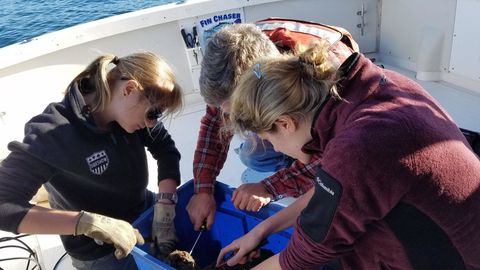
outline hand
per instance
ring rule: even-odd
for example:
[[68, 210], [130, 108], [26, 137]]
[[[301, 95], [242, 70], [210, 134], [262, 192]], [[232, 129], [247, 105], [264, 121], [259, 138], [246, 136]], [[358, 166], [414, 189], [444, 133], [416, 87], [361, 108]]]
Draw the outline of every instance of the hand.
[[199, 193], [192, 196], [186, 208], [189, 214], [191, 222], [194, 224], [194, 230], [198, 231], [205, 220], [207, 220], [207, 230], [210, 230], [215, 220], [216, 208], [216, 202], [214, 198], [213, 194], [203, 193]]
[[269, 203], [273, 198], [273, 197], [263, 185], [262, 183], [251, 183], [247, 184], [244, 184], [240, 186], [233, 192], [232, 197], [232, 201], [235, 207], [240, 210], [244, 210], [257, 212], [263, 207]]
[[230, 255], [227, 259], [227, 266], [233, 266], [239, 263], [244, 264], [254, 257], [257, 256], [258, 250], [256, 249], [262, 238], [256, 235], [251, 231], [245, 235], [232, 242], [232, 243], [221, 250], [219, 255], [217, 259], [217, 266], [222, 263], [225, 255], [231, 252], [234, 252], [234, 256]]
[[144, 245], [144, 240], [138, 230], [133, 228], [128, 222], [93, 213], [83, 211], [77, 223], [75, 230], [75, 235], [84, 235], [109, 244], [113, 244], [116, 249], [114, 253], [118, 260], [119, 259], [126, 257], [137, 243], [141, 245]]
[[176, 249], [178, 243], [178, 239], [176, 235], [176, 231], [174, 225], [174, 219], [176, 214], [175, 209], [175, 204], [171, 203], [160, 203], [156, 203], [154, 210], [154, 219], [152, 225], [151, 236], [161, 253], [161, 257], [167, 256]]

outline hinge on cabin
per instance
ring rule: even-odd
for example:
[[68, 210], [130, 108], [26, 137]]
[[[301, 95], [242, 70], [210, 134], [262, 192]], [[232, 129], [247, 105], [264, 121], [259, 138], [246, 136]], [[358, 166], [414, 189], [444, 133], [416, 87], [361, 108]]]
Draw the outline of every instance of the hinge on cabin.
[[361, 35], [364, 36], [364, 25], [365, 27], [364, 19], [365, 15], [364, 4], [362, 4], [362, 6], [361, 10], [357, 12], [357, 15], [361, 16], [361, 23], [357, 24], [357, 28], [361, 28]]
[[7, 115], [6, 114], [6, 113], [2, 111], [1, 113], [0, 111], [0, 119], [5, 126], [5, 123], [3, 119], [3, 116]]

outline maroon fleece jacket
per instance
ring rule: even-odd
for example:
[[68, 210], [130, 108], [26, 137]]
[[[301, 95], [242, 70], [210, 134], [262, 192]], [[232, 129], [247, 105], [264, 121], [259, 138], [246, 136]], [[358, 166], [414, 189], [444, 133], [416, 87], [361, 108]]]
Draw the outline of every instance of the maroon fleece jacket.
[[280, 255], [281, 269], [316, 269], [339, 257], [343, 269], [480, 269], [480, 160], [473, 152], [455, 123], [443, 108], [420, 86], [411, 80], [395, 72], [382, 69], [361, 55], [339, 84], [339, 91], [345, 101], [330, 99], [313, 123], [313, 140], [304, 146], [303, 151], [311, 153], [323, 153], [322, 164], [318, 170], [314, 195], [296, 222], [290, 243]]

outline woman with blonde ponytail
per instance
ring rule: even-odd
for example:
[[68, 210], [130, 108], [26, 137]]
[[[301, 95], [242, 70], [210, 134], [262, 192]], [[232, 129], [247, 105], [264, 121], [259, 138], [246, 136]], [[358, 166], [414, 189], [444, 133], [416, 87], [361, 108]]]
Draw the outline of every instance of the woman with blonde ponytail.
[[[245, 134], [256, 133], [261, 139], [268, 140], [276, 149], [307, 164], [318, 158], [320, 164], [317, 168], [313, 188], [289, 206], [260, 224], [244, 236], [234, 241], [220, 252], [217, 263], [221, 263], [226, 254], [233, 251], [235, 255], [228, 261], [228, 265], [245, 262], [257, 253], [251, 250], [264, 238], [293, 226], [295, 231], [286, 249], [253, 269], [359, 269], [480, 269], [480, 229], [480, 161], [451, 117], [423, 88], [411, 80], [395, 72], [378, 67], [361, 54], [355, 53], [346, 60], [338, 70], [332, 67], [328, 54], [330, 45], [313, 42], [308, 47], [297, 50], [298, 54], [263, 58], [242, 75], [231, 98], [230, 120], [236, 131]], [[334, 268], [329, 262], [339, 258]]]
[[[130, 253], [136, 243], [143, 244], [146, 240], [130, 224], [151, 206], [156, 205], [151, 233], [148, 237], [160, 249], [160, 255], [166, 255], [175, 249], [177, 242], [173, 221], [175, 216], [176, 188], [180, 183], [179, 161], [181, 156], [171, 137], [161, 122], [162, 118], [179, 111], [183, 103], [182, 91], [176, 82], [172, 70], [165, 61], [152, 53], [135, 53], [121, 58], [111, 55], [103, 55], [96, 59], [69, 84], [62, 101], [50, 104], [43, 113], [34, 117], [26, 124], [24, 142], [13, 141], [9, 144], [10, 154], [0, 165], [0, 229], [16, 233], [41, 234], [59, 234], [75, 269], [138, 269]], [[154, 156], [158, 165], [158, 195], [147, 190], [148, 176], [146, 149]], [[51, 209], [33, 205], [28, 202], [43, 184], [48, 192]]]

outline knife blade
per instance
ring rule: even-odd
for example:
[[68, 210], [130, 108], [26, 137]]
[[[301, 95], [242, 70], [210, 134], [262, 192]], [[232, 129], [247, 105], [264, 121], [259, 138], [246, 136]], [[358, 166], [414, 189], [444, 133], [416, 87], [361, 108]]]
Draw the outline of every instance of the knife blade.
[[199, 43], [198, 36], [196, 26], [194, 26], [193, 29], [193, 40], [195, 44], [198, 48], [199, 45]]
[[200, 228], [200, 232], [197, 237], [197, 238], [192, 247], [192, 248], [189, 253], [191, 255], [199, 239], [202, 234], [206, 229], [206, 221], [205, 219], [201, 227]]
[[194, 27], [193, 28], [193, 39], [195, 44], [195, 48], [199, 51], [200, 51], [200, 52], [203, 58], [203, 52], [201, 48], [200, 47], [199, 39], [196, 26]]

